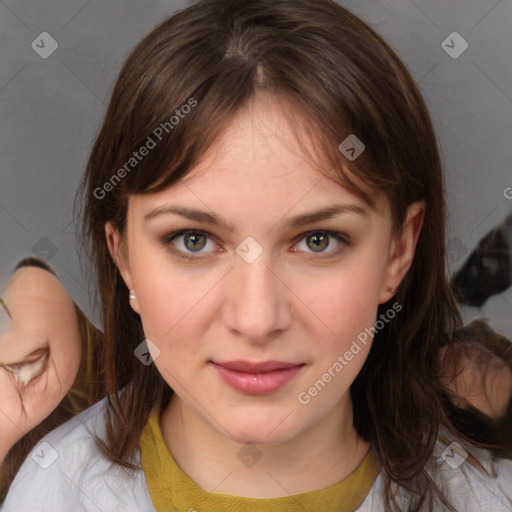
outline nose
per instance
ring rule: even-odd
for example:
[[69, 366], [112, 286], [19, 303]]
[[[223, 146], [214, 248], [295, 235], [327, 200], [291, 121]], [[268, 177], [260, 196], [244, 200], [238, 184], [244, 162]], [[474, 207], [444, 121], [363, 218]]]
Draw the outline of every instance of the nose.
[[252, 343], [264, 344], [275, 338], [276, 334], [285, 330], [289, 327], [292, 319], [292, 293], [283, 280], [271, 266], [271, 263], [264, 253], [255, 261], [249, 264], [237, 255], [234, 268], [230, 273], [227, 283], [226, 301], [223, 307], [223, 314], [224, 324], [232, 333]]

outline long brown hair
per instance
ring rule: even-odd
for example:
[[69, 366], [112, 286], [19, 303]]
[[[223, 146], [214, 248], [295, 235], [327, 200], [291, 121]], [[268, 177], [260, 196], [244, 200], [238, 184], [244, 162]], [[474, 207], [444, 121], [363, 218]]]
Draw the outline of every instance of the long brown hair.
[[[426, 216], [413, 264], [392, 300], [401, 303], [404, 310], [376, 334], [368, 359], [351, 388], [357, 432], [376, 447], [386, 476], [386, 510], [399, 509], [392, 495], [394, 483], [411, 491], [407, 510], [432, 509], [436, 496], [448, 504], [426, 472], [441, 423], [457, 438], [499, 451], [502, 447], [490, 436], [482, 442], [452, 423], [449, 399], [440, 383], [439, 349], [452, 343], [451, 333], [462, 324], [447, 281], [445, 263], [445, 194], [437, 142], [425, 103], [406, 67], [384, 40], [361, 20], [331, 0], [202, 0], [161, 23], [135, 47], [123, 66], [89, 160], [78, 200], [83, 204], [83, 241], [97, 272], [106, 337], [107, 441], [97, 440], [106, 457], [127, 467], [138, 467], [131, 460], [152, 407], [158, 399], [165, 407], [173, 392], [154, 367], [142, 365], [132, 353], [144, 338], [140, 317], [130, 309], [128, 291], [109, 254], [103, 227], [110, 220], [123, 235], [129, 195], [161, 191], [189, 173], [234, 116], [257, 93], [278, 95], [296, 126], [305, 128], [312, 141], [319, 170], [360, 194], [371, 204], [370, 190], [383, 192], [390, 201], [394, 228], [400, 230], [409, 204], [422, 200], [426, 203]], [[367, 146], [355, 162], [347, 160], [337, 148], [352, 133]], [[142, 160], [131, 161], [134, 152], [150, 139], [156, 144]], [[196, 104], [175, 122], [171, 119], [183, 105]], [[355, 183], [354, 176], [367, 185], [365, 191]], [[379, 307], [379, 314], [387, 310], [389, 303]]]
[[[91, 323], [79, 306], [75, 302], [74, 306], [80, 338], [82, 343], [82, 356], [77, 376], [70, 390], [56, 408], [39, 424], [18, 441], [9, 451], [4, 461], [0, 467], [0, 504], [4, 501], [9, 488], [24, 460], [30, 452], [45, 435], [92, 405], [105, 396], [104, 374], [102, 369], [103, 361], [101, 357], [103, 346], [103, 333]], [[49, 272], [57, 277], [54, 271], [45, 261], [38, 258], [30, 257], [22, 259], [16, 266], [15, 270], [31, 267], [37, 267]]]

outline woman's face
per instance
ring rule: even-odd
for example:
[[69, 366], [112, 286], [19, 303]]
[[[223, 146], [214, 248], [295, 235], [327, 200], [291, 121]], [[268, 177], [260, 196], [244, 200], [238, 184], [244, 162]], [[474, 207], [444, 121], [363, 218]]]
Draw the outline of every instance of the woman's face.
[[3, 414], [1, 418], [19, 439], [48, 416], [57, 406], [72, 386], [79, 369], [81, 354], [81, 344], [74, 304], [57, 278], [48, 271], [35, 267], [23, 267], [14, 274], [2, 297], [9, 310], [10, 318], [5, 309], [0, 307], [0, 323], [2, 327], [0, 334], [0, 409]]
[[261, 97], [238, 115], [202, 162], [183, 181], [157, 194], [132, 196], [129, 200], [126, 234], [127, 251], [119, 251], [119, 235], [108, 223], [106, 229], [109, 245], [128, 287], [136, 293], [130, 304], [139, 313], [158, 369], [184, 406], [216, 430], [238, 441], [259, 443], [283, 441], [304, 432], [325, 417], [342, 413], [350, 403], [348, 390], [367, 358], [372, 336], [366, 330], [375, 325], [378, 304], [389, 300], [412, 262], [416, 233], [413, 229], [406, 229], [402, 238], [393, 238], [388, 200], [378, 196], [375, 211], [353, 193], [316, 171], [304, 158], [276, 102]]

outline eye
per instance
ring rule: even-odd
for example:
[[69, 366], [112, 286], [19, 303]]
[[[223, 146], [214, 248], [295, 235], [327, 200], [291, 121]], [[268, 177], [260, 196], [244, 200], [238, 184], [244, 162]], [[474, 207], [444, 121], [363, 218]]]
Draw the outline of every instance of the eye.
[[[217, 245], [212, 239], [210, 234], [206, 232], [195, 230], [183, 230], [178, 232], [168, 235], [161, 240], [162, 245], [170, 252], [180, 259], [187, 261], [193, 261], [200, 260], [205, 258], [205, 254], [213, 252]], [[306, 245], [306, 249], [299, 248], [300, 244], [296, 245], [292, 252], [302, 251], [320, 255], [320, 257], [329, 257], [341, 253], [350, 243], [349, 237], [343, 233], [331, 231], [311, 231], [301, 235], [297, 239]], [[327, 252], [326, 249], [332, 246], [332, 239], [334, 239], [339, 247]], [[210, 243], [210, 251], [204, 249], [208, 249], [208, 243]], [[307, 251], [308, 248], [313, 251]], [[322, 256], [325, 252], [326, 256]]]
[[162, 244], [171, 252], [182, 259], [189, 260], [193, 260], [202, 258], [202, 256], [195, 256], [194, 253], [201, 254], [208, 251], [202, 251], [210, 241], [213, 249], [217, 246], [211, 239], [209, 234], [201, 231], [193, 230], [185, 230], [169, 235], [162, 240]]
[[349, 239], [345, 234], [332, 231], [314, 231], [301, 235], [300, 239], [304, 241], [297, 245], [295, 250], [305, 250], [299, 247], [303, 243], [306, 247], [305, 252], [311, 252], [306, 249], [311, 249], [314, 254], [324, 254], [327, 248], [332, 247], [332, 239], [334, 239], [339, 247], [326, 253], [331, 256], [339, 253], [345, 249], [345, 247], [350, 245]]

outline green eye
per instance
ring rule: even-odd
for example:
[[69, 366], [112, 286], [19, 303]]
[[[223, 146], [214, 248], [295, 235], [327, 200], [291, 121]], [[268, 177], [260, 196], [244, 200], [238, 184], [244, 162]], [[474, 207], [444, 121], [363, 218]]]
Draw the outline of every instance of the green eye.
[[[320, 252], [326, 249], [329, 245], [328, 236], [322, 233], [314, 233], [306, 237], [306, 242], [310, 248], [311, 247], [314, 252]], [[312, 245], [308, 244], [312, 243]]]
[[192, 251], [200, 250], [204, 248], [206, 244], [206, 239], [205, 235], [201, 234], [193, 233], [195, 234], [188, 234], [184, 235], [184, 244], [186, 248]]
[[[210, 234], [205, 232], [194, 230], [183, 230], [167, 236], [161, 241], [162, 245], [174, 255], [183, 260], [190, 261], [203, 259], [205, 256], [196, 255], [193, 253], [202, 254], [201, 252], [205, 247], [210, 238]], [[216, 245], [212, 242], [214, 246]]]
[[[349, 239], [345, 234], [331, 231], [313, 231], [301, 236], [300, 242], [297, 246], [299, 251], [310, 252], [330, 256], [337, 254], [345, 249], [345, 247], [350, 245]], [[326, 249], [331, 247], [332, 243], [331, 239], [334, 239], [337, 245], [341, 247], [327, 252]], [[304, 243], [305, 249], [300, 248], [300, 243]]]
[[[206, 232], [195, 230], [182, 230], [166, 236], [161, 241], [162, 245], [175, 256], [186, 261], [195, 261], [204, 260], [208, 255], [214, 251], [217, 245], [212, 239], [212, 235]], [[344, 250], [350, 243], [349, 237], [343, 233], [331, 231], [322, 231], [311, 231], [303, 234], [298, 237], [299, 243], [294, 246], [298, 247], [301, 243], [305, 243], [305, 248], [293, 249], [293, 252], [303, 252], [317, 254], [321, 257], [330, 257], [338, 254]], [[325, 250], [331, 247], [333, 238], [339, 247], [329, 251]], [[211, 250], [205, 250], [209, 241], [212, 245]]]

